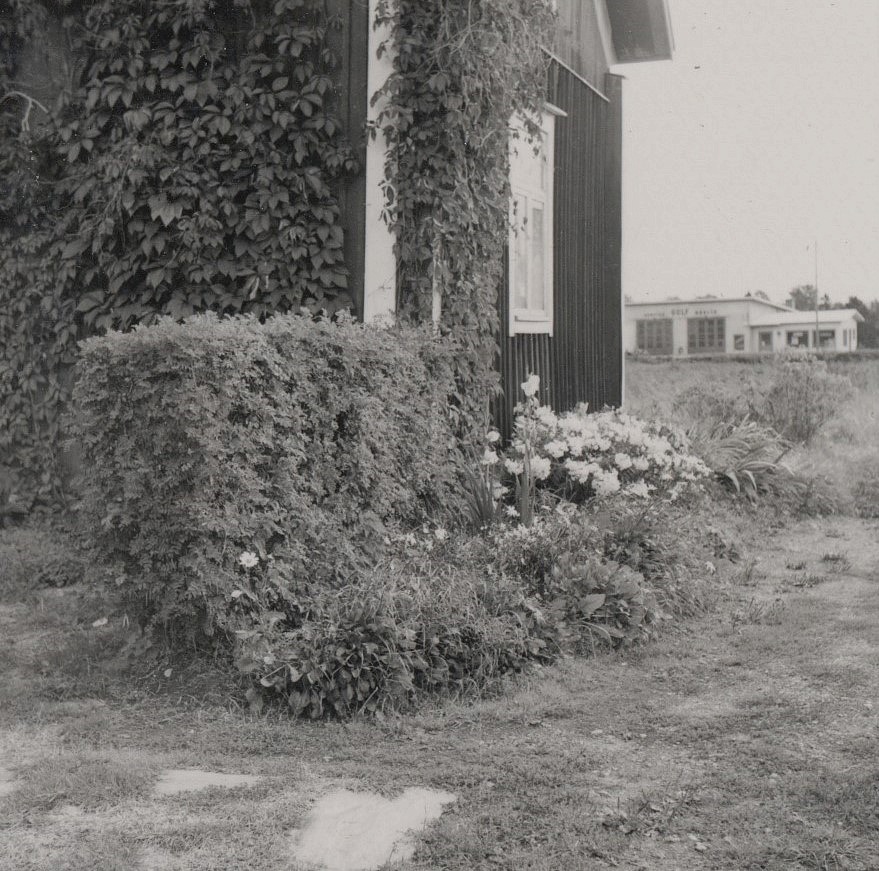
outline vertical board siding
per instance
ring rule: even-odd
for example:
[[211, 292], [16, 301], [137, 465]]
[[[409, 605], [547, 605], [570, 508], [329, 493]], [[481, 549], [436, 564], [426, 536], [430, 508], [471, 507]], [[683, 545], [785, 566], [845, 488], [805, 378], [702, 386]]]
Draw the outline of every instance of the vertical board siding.
[[621, 165], [621, 80], [608, 75], [605, 86], [610, 88], [610, 104], [560, 65], [553, 65], [549, 100], [568, 114], [556, 124], [554, 203], [554, 335], [508, 335], [509, 313], [508, 277], [505, 271], [499, 305], [501, 329], [499, 362], [503, 393], [495, 403], [495, 422], [506, 436], [511, 432], [514, 405], [521, 399], [520, 384], [532, 372], [541, 377], [540, 400], [559, 410], [569, 410], [582, 401], [594, 409], [620, 404], [622, 383], [621, 293], [620, 277], [621, 229], [620, 169]]
[[344, 237], [344, 260], [349, 273], [349, 292], [357, 315], [362, 316], [364, 289], [366, 184], [365, 170], [367, 112], [370, 96], [367, 92], [368, 41], [370, 24], [367, 0], [328, 0], [327, 11], [332, 16], [338, 17], [341, 26], [328, 29], [328, 42], [341, 63], [334, 77], [335, 109], [360, 165], [358, 173], [342, 180], [337, 191], [339, 199]]

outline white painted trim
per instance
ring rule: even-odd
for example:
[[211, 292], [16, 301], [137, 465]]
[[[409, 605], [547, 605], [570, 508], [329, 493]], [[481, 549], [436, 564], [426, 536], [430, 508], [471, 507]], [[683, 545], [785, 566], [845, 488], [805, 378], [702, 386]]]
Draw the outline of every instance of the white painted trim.
[[[365, 251], [363, 317], [364, 323], [393, 321], [396, 313], [396, 259], [394, 251], [394, 236], [383, 217], [385, 199], [381, 184], [385, 176], [388, 149], [386, 139], [380, 130], [367, 138], [365, 176], [366, 194], [365, 219]], [[372, 98], [384, 84], [393, 70], [393, 58], [387, 50], [379, 58], [378, 47], [390, 38], [390, 27], [375, 27], [378, 0], [369, 0], [368, 65], [367, 70], [368, 122], [375, 122], [382, 107], [382, 99], [373, 105]]]
[[556, 54], [545, 47], [542, 47], [542, 51], [554, 62], [564, 69], [588, 88], [601, 99], [607, 103], [611, 102], [609, 98], [598, 88], [564, 61]]
[[[511, 179], [513, 197], [517, 194], [542, 201], [545, 216], [544, 255], [545, 309], [539, 310], [514, 309], [512, 299], [515, 282], [515, 237], [512, 199], [508, 253], [509, 261], [508, 273], [509, 277], [508, 297], [509, 301], [509, 317], [508, 330], [510, 336], [521, 334], [547, 334], [552, 336], [554, 331], [554, 248], [555, 226], [554, 216], [555, 134], [556, 114], [548, 105], [541, 118], [544, 137], [543, 150], [546, 157], [546, 170], [545, 187], [541, 189], [516, 179]], [[533, 147], [526, 138], [519, 141], [528, 149]], [[510, 143], [511, 151], [515, 146], [515, 140], [511, 137]], [[511, 126], [521, 128], [513, 118]]]

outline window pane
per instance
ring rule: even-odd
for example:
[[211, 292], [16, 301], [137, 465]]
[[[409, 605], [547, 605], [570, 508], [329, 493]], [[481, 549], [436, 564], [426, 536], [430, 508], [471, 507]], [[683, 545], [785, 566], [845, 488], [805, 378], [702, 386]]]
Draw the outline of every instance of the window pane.
[[543, 206], [534, 206], [531, 210], [530, 221], [531, 261], [531, 290], [530, 309], [540, 311], [544, 311], [546, 307], [545, 290], [545, 266], [544, 211]]
[[515, 199], [514, 229], [513, 288], [513, 309], [524, 309], [528, 307], [528, 236], [525, 218], [527, 214], [527, 199], [523, 196], [517, 195]]

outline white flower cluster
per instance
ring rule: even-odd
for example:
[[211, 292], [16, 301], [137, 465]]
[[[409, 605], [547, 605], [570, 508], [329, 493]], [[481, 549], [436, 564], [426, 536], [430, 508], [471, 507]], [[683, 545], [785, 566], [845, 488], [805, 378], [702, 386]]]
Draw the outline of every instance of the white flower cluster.
[[587, 405], [581, 405], [572, 411], [558, 415], [549, 407], [538, 404], [539, 379], [533, 375], [522, 385], [526, 398], [518, 407], [512, 444], [503, 461], [506, 472], [519, 477], [530, 466], [532, 479], [569, 491], [571, 485], [599, 498], [616, 493], [645, 499], [658, 489], [671, 491], [674, 496], [682, 486], [711, 474], [704, 463], [688, 452], [685, 438], [668, 430], [615, 410], [587, 414]]

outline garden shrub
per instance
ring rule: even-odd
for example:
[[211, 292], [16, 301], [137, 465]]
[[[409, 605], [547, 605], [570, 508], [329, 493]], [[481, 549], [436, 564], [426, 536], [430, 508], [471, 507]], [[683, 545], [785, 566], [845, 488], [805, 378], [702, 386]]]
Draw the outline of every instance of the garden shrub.
[[860, 480], [855, 484], [852, 496], [856, 515], [863, 518], [879, 518], [879, 459], [865, 465]]
[[781, 437], [794, 442], [809, 443], [823, 425], [833, 417], [852, 393], [852, 383], [847, 377], [830, 373], [824, 360], [805, 359], [781, 363], [759, 409], [759, 420], [772, 427]]
[[723, 385], [711, 384], [694, 384], [675, 395], [672, 405], [674, 419], [682, 421], [685, 426], [711, 427], [734, 422], [740, 422], [755, 415], [755, 407], [761, 403], [754, 384], [750, 383], [744, 391]]
[[252, 629], [239, 631], [240, 647], [237, 662], [242, 672], [259, 679], [249, 698], [261, 698], [259, 693], [283, 700], [295, 715], [347, 717], [357, 713], [396, 710], [410, 706], [417, 693], [463, 694], [487, 689], [504, 673], [521, 670], [527, 661], [540, 657], [547, 644], [529, 633], [526, 623], [527, 603], [514, 585], [488, 585], [467, 571], [434, 579], [386, 572], [361, 576], [337, 591], [318, 593], [301, 625], [290, 626], [268, 615]]
[[390, 526], [420, 521], [453, 500], [456, 453], [446, 413], [447, 363], [442, 347], [423, 331], [388, 331], [297, 316], [279, 316], [262, 323], [249, 316], [221, 320], [207, 315], [84, 341], [75, 397], [75, 427], [83, 456], [82, 524], [95, 562], [109, 578], [129, 612], [143, 622], [181, 628], [194, 639], [233, 629], [232, 592], [294, 603], [305, 588], [336, 585], [379, 555]]
[[662, 615], [674, 618], [689, 616], [704, 610], [716, 590], [711, 579], [715, 560], [726, 557], [732, 560], [731, 545], [712, 526], [693, 522], [693, 517], [703, 517], [714, 509], [709, 491], [703, 490], [693, 493], [689, 499], [672, 502], [656, 500], [644, 505], [637, 505], [625, 500], [613, 500], [601, 508], [594, 521], [602, 531], [602, 552], [605, 557], [632, 569], [641, 575], [654, 596]]
[[303, 609], [292, 614], [243, 604], [251, 616], [251, 627], [238, 631], [237, 667], [253, 682], [248, 696], [258, 707], [265, 700], [284, 702], [296, 715], [312, 717], [347, 717], [357, 713], [406, 709], [425, 694], [465, 696], [492, 691], [504, 677], [538, 663], [549, 663], [566, 653], [590, 652], [598, 647], [627, 645], [649, 636], [660, 615], [655, 595], [639, 572], [602, 555], [601, 539], [583, 510], [541, 516], [531, 527], [498, 525], [478, 535], [454, 532], [439, 539], [429, 529], [400, 538], [396, 552], [368, 571], [352, 576], [346, 586], [337, 590], [312, 591]]

